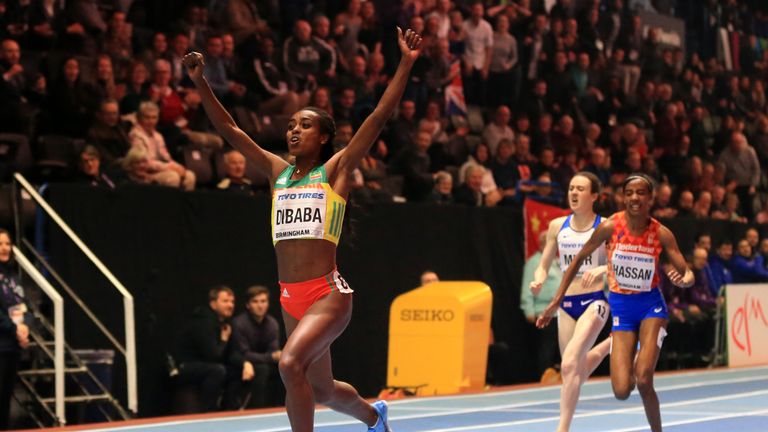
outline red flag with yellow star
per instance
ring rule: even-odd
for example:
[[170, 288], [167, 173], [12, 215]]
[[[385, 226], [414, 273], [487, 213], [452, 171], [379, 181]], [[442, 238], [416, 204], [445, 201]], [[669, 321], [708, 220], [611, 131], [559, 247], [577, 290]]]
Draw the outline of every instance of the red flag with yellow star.
[[531, 199], [526, 199], [524, 203], [525, 242], [526, 248], [526, 260], [539, 250], [539, 239], [540, 233], [546, 231], [548, 228], [550, 221], [558, 217], [568, 215], [570, 210], [542, 203]]

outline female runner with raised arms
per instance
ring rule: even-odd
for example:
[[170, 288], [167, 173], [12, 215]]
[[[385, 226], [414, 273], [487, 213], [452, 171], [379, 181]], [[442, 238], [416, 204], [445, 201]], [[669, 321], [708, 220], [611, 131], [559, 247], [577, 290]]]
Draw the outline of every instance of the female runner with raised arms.
[[[609, 302], [612, 314], [611, 382], [616, 399], [627, 400], [636, 384], [642, 399], [647, 419], [653, 432], [660, 432], [662, 427], [659, 403], [653, 384], [653, 377], [668, 322], [668, 314], [666, 304], [659, 287], [660, 252], [665, 251], [672, 268], [667, 274], [673, 284], [683, 287], [690, 287], [694, 282], [694, 277], [678, 247], [674, 233], [649, 215], [653, 199], [654, 185], [651, 179], [641, 174], [631, 174], [622, 185], [626, 210], [615, 214], [600, 225], [574, 259], [564, 276], [556, 296], [536, 321], [539, 326], [547, 325], [563, 297], [566, 289], [576, 275], [578, 266], [598, 248], [608, 241], [608, 282], [610, 290]], [[640, 348], [636, 354], [638, 339]]]
[[[561, 390], [560, 409], [560, 420], [557, 431], [564, 432], [569, 430], [582, 385], [602, 361], [610, 349], [610, 340], [606, 339], [596, 346], [594, 345], [609, 315], [609, 307], [603, 290], [604, 284], [603, 276], [606, 270], [606, 254], [604, 244], [590, 254], [577, 268], [575, 279], [567, 287], [558, 312], [558, 337], [562, 360], [561, 369], [563, 382]], [[549, 225], [546, 243], [539, 266], [529, 287], [536, 295], [540, 290], [557, 251], [561, 270], [565, 273], [575, 257], [601, 222], [601, 217], [592, 210], [599, 196], [601, 185], [599, 179], [591, 172], [578, 172], [569, 183], [568, 198], [571, 214], [552, 220]]]
[[334, 122], [328, 113], [320, 109], [309, 107], [294, 114], [289, 122], [286, 137], [289, 153], [295, 157], [295, 165], [290, 165], [278, 156], [262, 149], [241, 130], [215, 97], [203, 74], [203, 55], [191, 52], [183, 59], [190, 76], [200, 94], [205, 110], [219, 133], [254, 163], [260, 171], [269, 177], [273, 190], [272, 207], [272, 236], [275, 247], [281, 291], [281, 302], [288, 338], [279, 362], [279, 370], [287, 391], [286, 405], [292, 432], [309, 432], [313, 430], [315, 404], [319, 403], [356, 418], [369, 425], [369, 431], [386, 432], [391, 430], [387, 423], [387, 406], [383, 400], [370, 405], [348, 384], [333, 379], [329, 347], [344, 330], [352, 315], [352, 291], [336, 269], [336, 253], [352, 174], [369, 150], [402, 97], [410, 71], [420, 52], [421, 36], [410, 30], [404, 33], [398, 27], [398, 43], [402, 56], [397, 71], [372, 114], [365, 120], [346, 148], [333, 155]]

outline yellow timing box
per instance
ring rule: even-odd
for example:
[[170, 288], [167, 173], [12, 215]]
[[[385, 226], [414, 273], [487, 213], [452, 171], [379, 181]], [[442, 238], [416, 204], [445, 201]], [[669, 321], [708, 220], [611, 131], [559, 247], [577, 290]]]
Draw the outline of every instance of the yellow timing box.
[[453, 394], [469, 390], [483, 390], [485, 382], [490, 329], [492, 294], [490, 287], [481, 282], [462, 281], [458, 282], [437, 282], [421, 287], [399, 296], [393, 301], [390, 311], [390, 319], [387, 387], [417, 388], [417, 395]]

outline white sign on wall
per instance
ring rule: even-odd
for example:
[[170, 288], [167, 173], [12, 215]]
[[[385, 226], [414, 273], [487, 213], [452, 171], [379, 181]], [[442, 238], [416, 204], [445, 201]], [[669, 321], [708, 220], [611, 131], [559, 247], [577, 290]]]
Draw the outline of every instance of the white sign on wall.
[[729, 366], [748, 366], [768, 364], [768, 284], [735, 284], [726, 286], [727, 312], [727, 322], [728, 360]]

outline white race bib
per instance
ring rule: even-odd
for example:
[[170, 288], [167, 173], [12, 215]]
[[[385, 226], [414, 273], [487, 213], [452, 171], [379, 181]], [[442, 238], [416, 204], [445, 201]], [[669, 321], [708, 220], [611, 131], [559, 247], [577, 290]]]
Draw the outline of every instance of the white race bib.
[[614, 250], [609, 271], [613, 272], [615, 280], [619, 288], [627, 290], [646, 292], [651, 290], [656, 267], [655, 257], [635, 252]]
[[325, 190], [316, 188], [298, 189], [292, 188], [290, 189], [279, 189], [275, 191], [275, 201], [273, 217], [273, 241], [300, 238], [311, 238], [324, 239], [324, 220], [326, 216], [326, 209], [327, 195]]

